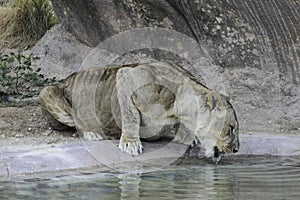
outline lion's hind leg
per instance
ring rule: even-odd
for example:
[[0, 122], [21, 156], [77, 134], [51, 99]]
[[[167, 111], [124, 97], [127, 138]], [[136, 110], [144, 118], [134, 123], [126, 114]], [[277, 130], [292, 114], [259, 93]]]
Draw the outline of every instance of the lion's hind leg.
[[45, 117], [52, 128], [56, 129], [57, 130], [64, 130], [70, 128], [74, 128], [75, 124], [71, 114], [71, 106], [67, 101], [63, 95], [63, 91], [58, 86], [54, 85], [55, 86], [49, 86], [44, 88], [41, 92], [39, 96], [39, 102]]

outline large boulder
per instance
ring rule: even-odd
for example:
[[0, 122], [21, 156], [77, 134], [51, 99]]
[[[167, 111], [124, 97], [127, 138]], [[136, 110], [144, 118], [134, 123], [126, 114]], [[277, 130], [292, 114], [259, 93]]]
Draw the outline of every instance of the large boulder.
[[59, 81], [59, 79], [64, 78], [68, 75], [76, 71], [80, 68], [82, 62], [91, 49], [90, 47], [86, 45], [79, 42], [71, 33], [67, 31], [59, 24], [48, 31], [42, 39], [35, 45], [31, 51], [38, 56], [42, 58], [37, 61], [37, 65], [42, 68], [42, 73], [49, 77], [56, 77]]
[[[300, 129], [300, 86], [299, 39], [300, 27], [298, 23], [300, 6], [298, 1], [290, 0], [281, 1], [241, 0], [231, 0], [225, 1], [217, 0], [85, 0], [72, 1], [68, 0], [52, 0], [55, 11], [61, 23], [47, 34], [47, 39], [42, 43], [37, 44], [36, 49], [48, 47], [48, 52], [53, 52], [49, 58], [49, 54], [42, 59], [43, 67], [56, 66], [53, 71], [57, 70], [57, 76], [63, 77], [78, 69], [91, 48], [95, 47], [101, 42], [123, 31], [144, 27], [158, 27], [171, 29], [180, 32], [197, 41], [207, 55], [199, 55], [199, 57], [208, 57], [209, 62], [196, 66], [197, 69], [186, 67], [189, 71], [202, 81], [206, 79], [217, 82], [221, 80], [214, 75], [215, 71], [224, 78], [223, 82], [226, 88], [226, 93], [231, 99], [232, 104], [236, 108], [240, 122], [241, 131], [278, 131], [283, 130], [288, 131]], [[152, 58], [163, 60], [173, 59], [180, 62], [165, 52], [154, 52], [150, 50], [141, 52]], [[125, 62], [140, 60], [131, 55], [125, 58]], [[72, 38], [60, 43], [62, 37]], [[64, 57], [66, 51], [69, 56]], [[60, 37], [53, 36], [59, 33]]]

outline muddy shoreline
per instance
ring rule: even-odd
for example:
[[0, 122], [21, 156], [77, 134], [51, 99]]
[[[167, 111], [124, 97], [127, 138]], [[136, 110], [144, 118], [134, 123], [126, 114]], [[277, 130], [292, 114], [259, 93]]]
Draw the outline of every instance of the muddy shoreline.
[[13, 149], [34, 149], [43, 147], [48, 147], [80, 141], [80, 139], [76, 133], [71, 131], [67, 131], [59, 132], [51, 129], [42, 115], [42, 111], [38, 105], [27, 105], [29, 106], [15, 107], [0, 107], [0, 152], [4, 150]]

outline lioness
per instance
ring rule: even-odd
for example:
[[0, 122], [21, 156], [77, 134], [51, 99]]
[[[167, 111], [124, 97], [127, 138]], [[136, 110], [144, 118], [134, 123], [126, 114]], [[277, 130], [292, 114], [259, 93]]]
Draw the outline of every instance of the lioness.
[[205, 148], [206, 156], [219, 159], [221, 153], [235, 153], [239, 150], [238, 123], [234, 109], [225, 96], [219, 94], [202, 85], [190, 74], [182, 68], [174, 64], [161, 62], [147, 64], [136, 64], [120, 66], [111, 66], [103, 68], [91, 68], [74, 73], [60, 83], [44, 88], [41, 92], [39, 98], [41, 107], [50, 124], [57, 129], [62, 129], [68, 127], [75, 127], [87, 140], [99, 140], [107, 138], [120, 138], [119, 149], [130, 154], [135, 155], [142, 153], [143, 147], [140, 139], [155, 140], [171, 132], [177, 132], [173, 140], [188, 145], [200, 144]]

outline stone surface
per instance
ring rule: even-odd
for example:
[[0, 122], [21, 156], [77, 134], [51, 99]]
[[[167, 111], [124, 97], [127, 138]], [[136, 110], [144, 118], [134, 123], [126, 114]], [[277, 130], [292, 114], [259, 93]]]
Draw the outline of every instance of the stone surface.
[[[274, 0], [269, 1], [255, 0], [251, 1], [245, 0], [240, 1], [234, 0], [223, 1], [219, 0], [147, 0], [143, 1], [137, 0], [78, 0], [76, 4], [69, 0], [52, 0], [55, 11], [59, 18], [62, 25], [52, 31], [43, 39], [44, 45], [37, 44], [38, 49], [51, 43], [49, 52], [54, 52], [51, 56], [45, 56], [41, 61], [44, 67], [62, 77], [77, 69], [80, 65], [89, 48], [93, 48], [106, 39], [123, 31], [143, 27], [158, 27], [171, 29], [185, 34], [191, 38], [196, 40], [208, 55], [199, 55], [199, 57], [207, 57], [208, 61], [194, 67], [185, 67], [200, 80], [211, 80], [217, 83], [224, 82], [226, 93], [231, 99], [232, 104], [236, 108], [240, 122], [241, 131], [246, 132], [250, 130], [271, 132], [282, 130], [286, 131], [297, 130], [300, 126], [300, 62], [299, 39], [300, 27], [298, 21], [300, 13], [300, 4], [298, 0], [288, 0], [284, 1]], [[119, 59], [119, 63], [138, 62], [147, 61], [155, 59], [179, 62], [176, 57], [170, 55], [165, 52], [148, 51], [141, 51], [131, 52]], [[60, 33], [72, 38], [68, 43], [67, 48], [56, 36]], [[72, 51], [65, 56], [61, 56], [66, 52], [70, 52], [69, 47]], [[106, 54], [100, 54], [99, 61]], [[223, 77], [223, 81], [218, 77]]]
[[6, 127], [10, 125], [4, 121], [5, 120], [0, 119], [0, 127]]
[[147, 27], [149, 26], [154, 27], [162, 27], [171, 28], [192, 36], [193, 34], [185, 20], [184, 16], [178, 13], [176, 9], [167, 2], [160, 0], [143, 1], [129, 0], [80, 0], [75, 4], [70, 0], [65, 0], [61, 1], [57, 0], [52, 0], [55, 12], [66, 29], [75, 35], [78, 40], [90, 46], [95, 46], [99, 43], [117, 33], [134, 28]]
[[[179, 163], [191, 162], [187, 158], [193, 159], [199, 165], [212, 163], [204, 159], [202, 150], [196, 147], [186, 154], [187, 146], [162, 140], [158, 142], [154, 142], [150, 143], [144, 142], [144, 153], [138, 156], [133, 157], [121, 151], [117, 148], [117, 141], [111, 141], [105, 140], [97, 142], [87, 142], [75, 143], [49, 148], [18, 150], [6, 150], [1, 152], [0, 157], [0, 180], [11, 180], [30, 179], [35, 178], [40, 179], [64, 175], [88, 173], [93, 173], [101, 171], [131, 172], [146, 171], [152, 171], [169, 165], [174, 162]], [[300, 136], [284, 136], [264, 135], [258, 134], [256, 135], [242, 135], [240, 139], [241, 141], [241, 148], [239, 153], [224, 157], [219, 164], [255, 164], [272, 163], [276, 165], [280, 164], [299, 165], [300, 151]]]
[[81, 63], [85, 57], [89, 52], [91, 48], [77, 41], [75, 37], [71, 33], [66, 31], [61, 25], [57, 25], [47, 32], [43, 38], [32, 48], [32, 53], [42, 58], [34, 63], [41, 68], [41, 72], [48, 77], [56, 77], [58, 80], [67, 76], [76, 71], [80, 68]]

